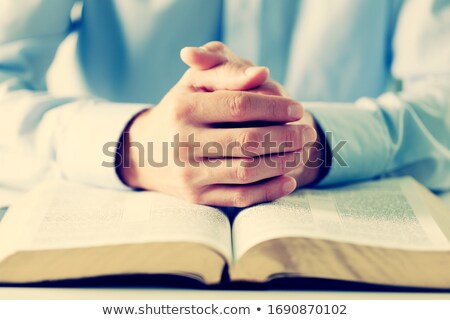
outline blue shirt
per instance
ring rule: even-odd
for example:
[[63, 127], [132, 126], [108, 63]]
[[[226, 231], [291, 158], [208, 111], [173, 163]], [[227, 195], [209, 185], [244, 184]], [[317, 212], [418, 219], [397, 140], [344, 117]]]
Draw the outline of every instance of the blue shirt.
[[122, 187], [114, 169], [100, 165], [107, 160], [102, 148], [106, 142], [117, 141], [129, 118], [150, 104], [156, 104], [182, 75], [186, 68], [179, 58], [179, 50], [185, 46], [199, 46], [211, 40], [222, 40], [242, 57], [270, 68], [272, 77], [283, 84], [290, 94], [312, 113], [324, 131], [333, 133], [329, 142], [334, 149], [341, 141], [347, 141], [333, 161], [333, 165], [322, 186], [392, 175], [411, 175], [433, 190], [450, 190], [450, 0], [251, 0], [85, 0], [82, 6], [74, 0], [0, 1], [0, 185], [27, 188], [48, 176], [60, 176], [73, 181], [108, 187]]

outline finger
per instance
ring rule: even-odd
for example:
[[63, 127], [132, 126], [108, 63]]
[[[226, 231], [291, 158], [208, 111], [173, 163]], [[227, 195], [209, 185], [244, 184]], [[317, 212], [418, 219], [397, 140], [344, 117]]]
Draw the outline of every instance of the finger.
[[281, 85], [274, 81], [270, 79], [258, 87], [250, 90], [248, 91], [255, 93], [266, 95], [274, 95], [278, 96], [289, 97], [288, 93], [286, 91]]
[[250, 158], [244, 158], [210, 159], [206, 158], [202, 161], [198, 171], [203, 173], [196, 175], [202, 179], [197, 181], [200, 185], [223, 184], [248, 184], [274, 177], [287, 174], [291, 171], [296, 169], [303, 164], [302, 152], [290, 153], [275, 155], [268, 155], [260, 157]]
[[186, 63], [189, 67], [201, 70], [206, 70], [225, 62], [232, 58], [232, 59], [237, 58], [232, 53], [222, 42], [216, 41], [206, 43], [203, 47], [187, 47], [183, 48], [180, 52], [180, 57], [184, 63]]
[[216, 206], [239, 207], [247, 207], [259, 203], [267, 202], [275, 200], [289, 194], [295, 190], [296, 186], [296, 181], [292, 177], [282, 176], [253, 184], [247, 185], [214, 185], [205, 189], [201, 197], [201, 203]]
[[189, 69], [183, 77], [183, 84], [196, 88], [196, 91], [208, 91], [227, 90], [244, 91], [256, 88], [260, 86], [267, 81], [270, 72], [267, 67], [254, 66], [250, 66], [229, 62], [227, 62], [207, 70], [203, 70]]
[[[199, 148], [195, 148], [194, 155], [197, 157], [244, 157], [249, 158], [267, 154], [291, 152], [300, 150], [307, 144], [315, 141], [317, 136], [316, 131], [308, 125], [303, 124], [301, 125], [291, 125], [243, 128], [221, 129], [223, 128], [205, 129], [198, 131], [195, 139], [197, 139]], [[215, 155], [210, 154], [215, 151]]]
[[184, 47], [180, 52], [180, 57], [184, 63], [188, 65], [189, 67], [201, 70], [206, 70], [214, 67], [227, 61], [227, 57], [221, 52], [210, 51], [203, 47]]
[[238, 56], [223, 43], [218, 41], [212, 41], [207, 43], [200, 48], [202, 48], [209, 52], [211, 52], [222, 55], [222, 56], [226, 57], [227, 61], [231, 61], [237, 63], [248, 65], [248, 66], [253, 65], [249, 60], [246, 60]]
[[217, 41], [213, 41], [206, 44], [202, 47], [186, 47], [181, 50], [180, 55], [181, 59], [191, 68], [188, 73], [189, 77], [188, 81], [194, 87], [203, 89], [204, 91], [227, 90], [249, 90], [257, 87], [261, 85], [268, 79], [269, 71], [266, 67], [257, 67], [245, 60], [238, 57], [222, 43]]
[[190, 111], [190, 119], [198, 123], [216, 123], [237, 122], [260, 121], [265, 121], [285, 123], [299, 120], [303, 115], [303, 108], [298, 102], [284, 97], [274, 96], [265, 96], [257, 93], [241, 92], [217, 91], [206, 93], [196, 93], [191, 96], [193, 100], [189, 104], [193, 106]]

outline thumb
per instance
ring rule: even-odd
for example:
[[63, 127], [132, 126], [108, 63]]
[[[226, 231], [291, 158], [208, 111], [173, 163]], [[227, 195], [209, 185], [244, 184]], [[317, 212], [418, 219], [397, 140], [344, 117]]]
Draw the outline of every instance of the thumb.
[[221, 53], [216, 51], [216, 52], [211, 51], [203, 47], [184, 47], [180, 52], [180, 57], [183, 62], [190, 67], [196, 69], [202, 70], [206, 70], [214, 67], [227, 61], [227, 58]]
[[199, 70], [191, 68], [185, 74], [183, 78], [184, 84], [190, 87], [207, 91], [227, 90], [240, 91], [247, 91], [258, 87], [267, 81], [269, 75], [269, 71], [267, 67], [237, 65], [228, 62], [207, 70]]
[[208, 91], [223, 90], [248, 90], [253, 89], [261, 85], [268, 80], [269, 70], [265, 67], [252, 66], [238, 59], [228, 59], [227, 54], [222, 50], [207, 47], [186, 47], [181, 50], [180, 55], [181, 59], [191, 68], [185, 75], [185, 79], [188, 85]]

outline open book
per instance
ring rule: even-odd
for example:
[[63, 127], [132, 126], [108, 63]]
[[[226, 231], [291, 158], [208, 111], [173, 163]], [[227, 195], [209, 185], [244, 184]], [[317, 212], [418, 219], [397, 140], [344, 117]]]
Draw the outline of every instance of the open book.
[[393, 285], [444, 288], [450, 288], [450, 209], [412, 178], [398, 178], [351, 185], [333, 189], [298, 191], [277, 201], [248, 208], [239, 212], [232, 223], [226, 213], [216, 208], [190, 204], [176, 198], [154, 192], [111, 191], [70, 184], [65, 182], [48, 182], [35, 189], [13, 205], [0, 224], [0, 283], [18, 283], [124, 274], [173, 274], [193, 277], [207, 284], [220, 283], [224, 270], [228, 270], [231, 281], [263, 282], [280, 277], [299, 277], [334, 279]]

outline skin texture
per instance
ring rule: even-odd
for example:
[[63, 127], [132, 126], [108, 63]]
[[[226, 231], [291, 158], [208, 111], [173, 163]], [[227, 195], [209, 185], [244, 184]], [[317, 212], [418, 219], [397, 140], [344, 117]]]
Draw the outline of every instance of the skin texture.
[[[274, 200], [290, 193], [298, 187], [314, 183], [321, 175], [321, 168], [308, 168], [304, 165], [311, 156], [316, 159], [324, 156], [317, 149], [304, 147], [318, 141], [315, 121], [309, 113], [305, 112], [299, 103], [291, 99], [280, 85], [269, 78], [269, 70], [264, 67], [258, 67], [236, 56], [220, 42], [211, 42], [200, 48], [184, 48], [180, 54], [182, 60], [190, 67], [179, 81], [153, 109], [140, 113], [131, 123], [126, 133], [121, 166], [119, 172], [125, 183], [131, 187], [168, 193], [195, 203], [218, 206], [246, 207], [255, 204]], [[179, 146], [178, 140], [184, 147], [163, 148], [164, 142]], [[166, 166], [152, 165], [149, 160], [160, 163], [164, 158]], [[262, 142], [270, 135], [270, 149]]]

